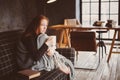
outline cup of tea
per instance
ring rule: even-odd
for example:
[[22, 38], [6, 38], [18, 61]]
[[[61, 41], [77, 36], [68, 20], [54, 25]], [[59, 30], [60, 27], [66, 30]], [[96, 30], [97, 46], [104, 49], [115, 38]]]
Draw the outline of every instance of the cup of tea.
[[55, 46], [56, 48], [56, 36], [54, 35], [49, 36], [51, 39], [52, 37], [53, 43], [51, 46]]

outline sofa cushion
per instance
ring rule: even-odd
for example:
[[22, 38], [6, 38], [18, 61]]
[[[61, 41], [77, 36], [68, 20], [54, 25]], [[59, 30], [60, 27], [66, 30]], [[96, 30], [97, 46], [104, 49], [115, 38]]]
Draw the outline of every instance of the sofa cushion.
[[70, 59], [74, 66], [74, 61], [75, 53], [75, 49], [73, 48], [57, 48], [56, 51], [57, 51], [64, 56], [69, 59]]
[[68, 75], [62, 72], [58, 69], [55, 69], [51, 71], [41, 71], [41, 76], [33, 79], [31, 80], [64, 80], [68, 79]]
[[20, 30], [14, 30], [16, 31], [12, 31], [0, 32], [0, 78], [5, 77], [3, 78], [7, 78], [7, 76], [11, 76], [13, 73], [17, 71], [17, 66], [15, 58], [15, 47], [17, 42], [19, 38], [18, 34], [19, 35], [20, 34]]

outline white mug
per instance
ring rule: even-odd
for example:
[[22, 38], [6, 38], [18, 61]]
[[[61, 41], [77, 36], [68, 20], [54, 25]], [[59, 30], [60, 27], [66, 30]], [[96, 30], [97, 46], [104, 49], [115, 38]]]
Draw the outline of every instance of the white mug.
[[56, 36], [55, 35], [50, 35], [52, 36], [48, 36], [53, 38], [53, 42], [52, 46], [55, 46], [56, 48]]

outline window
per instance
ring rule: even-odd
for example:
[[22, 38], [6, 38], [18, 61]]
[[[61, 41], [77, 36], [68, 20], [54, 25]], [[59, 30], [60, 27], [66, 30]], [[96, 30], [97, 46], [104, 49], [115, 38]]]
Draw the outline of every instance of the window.
[[99, 10], [98, 0], [90, 0], [92, 1], [88, 0], [82, 0], [82, 24], [85, 25], [91, 25], [89, 24], [93, 23], [94, 20], [98, 20], [98, 8]]
[[[93, 25], [94, 22], [99, 20], [101, 21], [105, 21], [105, 22], [104, 26], [105, 25], [108, 19], [112, 19], [112, 20], [116, 21], [117, 25], [120, 24], [119, 16], [120, 18], [119, 11], [119, 0], [80, 0], [80, 20], [83, 26], [84, 25]], [[108, 38], [106, 39], [110, 38], [110, 40], [113, 36], [113, 32], [115, 31], [109, 31], [109, 33], [106, 33], [103, 37], [107, 38], [106, 37]]]
[[119, 5], [118, 7], [119, 3], [119, 0], [82, 0], [80, 1], [81, 3], [81, 9], [80, 7], [81, 10], [80, 11], [82, 12], [80, 16], [81, 16], [82, 20], [81, 18], [82, 21], [81, 21], [83, 25], [92, 25], [95, 21], [99, 20], [103, 21], [107, 21], [109, 19], [115, 20], [118, 24], [118, 9]]

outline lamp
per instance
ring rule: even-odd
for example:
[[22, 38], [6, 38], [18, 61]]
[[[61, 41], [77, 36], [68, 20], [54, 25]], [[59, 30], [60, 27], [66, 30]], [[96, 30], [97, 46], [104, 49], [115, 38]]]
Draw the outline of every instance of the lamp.
[[44, 7], [44, 15], [46, 15], [46, 9], [47, 5], [56, 1], [57, 0], [47, 0], [46, 2], [45, 0]]
[[57, 0], [48, 0], [47, 3], [52, 3], [56, 1]]

